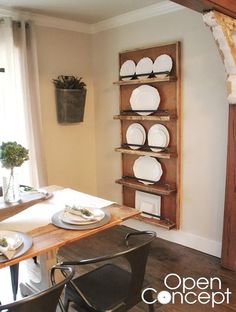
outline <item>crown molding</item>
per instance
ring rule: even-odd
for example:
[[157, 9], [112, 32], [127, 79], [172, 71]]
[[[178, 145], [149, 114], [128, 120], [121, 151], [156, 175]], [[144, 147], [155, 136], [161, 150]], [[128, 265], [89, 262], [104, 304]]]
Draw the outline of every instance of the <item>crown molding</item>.
[[96, 33], [113, 28], [140, 21], [154, 17], [174, 12], [185, 9], [184, 7], [175, 3], [171, 2], [167, 0], [165, 0], [161, 2], [150, 6], [139, 9], [126, 13], [116, 16], [100, 22], [92, 24], [92, 33]]
[[167, 0], [162, 1], [162, 2], [146, 7], [113, 17], [103, 21], [93, 24], [83, 23], [75, 21], [59, 18], [38, 14], [22, 11], [18, 11], [4, 8], [0, 8], [0, 16], [5, 16], [11, 17], [14, 19], [19, 19], [32, 20], [36, 25], [45, 27], [49, 27], [63, 30], [74, 31], [84, 33], [93, 34], [113, 28], [147, 19], [177, 11], [184, 9], [184, 7], [175, 3], [171, 2]]
[[0, 16], [5, 17], [10, 17], [13, 19], [17, 19], [32, 20], [35, 24], [36, 25], [45, 27], [49, 27], [64, 30], [73, 31], [85, 33], [91, 33], [91, 24], [83, 23], [75, 21], [59, 18], [49, 16], [45, 15], [32, 13], [24, 11], [18, 11], [9, 9], [1, 8], [0, 9]]
[[37, 26], [49, 27], [63, 30], [74, 31], [84, 33], [91, 33], [92, 31], [92, 24], [84, 23], [65, 19], [59, 18], [43, 15], [35, 14], [31, 14], [31, 18]]

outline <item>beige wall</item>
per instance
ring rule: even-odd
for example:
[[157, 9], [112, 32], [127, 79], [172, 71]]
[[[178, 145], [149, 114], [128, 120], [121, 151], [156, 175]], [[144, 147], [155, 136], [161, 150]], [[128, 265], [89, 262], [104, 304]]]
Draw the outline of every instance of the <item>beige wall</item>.
[[[219, 255], [222, 230], [226, 153], [227, 109], [224, 69], [210, 31], [204, 26], [201, 15], [186, 9], [178, 12], [135, 23], [99, 33], [93, 36], [94, 63], [95, 81], [95, 95], [97, 178], [98, 195], [120, 202], [121, 198], [121, 187], [115, 184], [114, 180], [120, 177], [120, 156], [113, 151], [115, 146], [119, 146], [119, 121], [112, 121], [112, 116], [118, 113], [119, 94], [118, 87], [112, 84], [118, 77], [118, 55], [119, 51], [171, 41], [181, 40], [182, 44], [183, 101], [183, 186], [181, 218], [181, 230], [168, 232], [157, 228], [158, 236], [214, 254]], [[152, 228], [139, 222], [128, 222], [128, 224], [138, 228]]]
[[[94, 114], [93, 89], [91, 61], [91, 39], [90, 35], [73, 32], [41, 27], [36, 28], [38, 52], [39, 72], [43, 125], [43, 131], [49, 184], [55, 184], [70, 187], [96, 195], [95, 145]], [[62, 74], [75, 75], [82, 76], [87, 85], [88, 90], [87, 95], [84, 122], [79, 124], [65, 125], [58, 124], [56, 118], [56, 111], [54, 89], [52, 79]]]
[[[91, 35], [40, 27], [37, 30], [38, 53], [40, 76], [40, 82], [44, 137], [49, 183], [71, 187], [109, 199], [121, 202], [121, 187], [113, 182], [121, 175], [120, 155], [114, 152], [114, 148], [120, 145], [120, 123], [111, 119], [119, 110], [119, 89], [112, 84], [118, 77], [118, 53], [123, 50], [178, 40], [182, 41], [183, 104], [183, 186], [181, 218], [181, 231], [168, 231], [136, 221], [128, 222], [128, 225], [141, 229], [154, 228], [159, 236], [212, 254], [219, 255], [222, 230], [226, 153], [227, 119], [228, 106], [226, 100], [225, 77], [223, 66], [210, 32], [204, 25], [200, 15], [189, 10], [176, 12]], [[77, 74], [82, 76], [88, 85], [88, 95], [85, 114], [85, 120], [82, 124], [67, 126], [59, 125], [56, 121], [54, 90], [51, 79], [61, 74]]]

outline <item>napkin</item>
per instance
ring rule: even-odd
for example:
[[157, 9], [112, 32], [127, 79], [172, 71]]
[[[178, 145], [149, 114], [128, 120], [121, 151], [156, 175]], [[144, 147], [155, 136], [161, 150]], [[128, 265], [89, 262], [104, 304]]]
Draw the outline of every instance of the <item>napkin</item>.
[[[72, 206], [66, 205], [64, 210], [65, 212], [73, 215], [77, 215], [78, 216], [86, 221], [90, 221], [97, 220], [97, 216], [94, 215], [90, 208], [81, 206]], [[88, 216], [82, 213], [81, 210], [82, 210], [84, 209], [88, 210], [91, 215]]]
[[8, 260], [12, 259], [14, 256], [16, 252], [17, 248], [19, 248], [22, 243], [22, 239], [18, 236], [16, 236], [15, 235], [14, 240], [10, 239], [10, 243], [7, 239], [8, 244], [9, 245], [5, 247], [1, 246], [0, 247], [0, 253], [1, 253], [5, 256], [6, 256]]
[[0, 252], [5, 256], [9, 259], [7, 260], [11, 260], [14, 256], [16, 252], [16, 250], [11, 248], [12, 247], [8, 247], [10, 246], [4, 247], [0, 246]]

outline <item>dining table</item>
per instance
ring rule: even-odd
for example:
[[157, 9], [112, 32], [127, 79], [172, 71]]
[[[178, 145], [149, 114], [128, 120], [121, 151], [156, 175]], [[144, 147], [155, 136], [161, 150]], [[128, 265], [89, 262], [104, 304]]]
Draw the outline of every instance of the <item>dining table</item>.
[[[17, 294], [18, 286], [19, 263], [23, 261], [31, 258], [35, 259], [35, 265], [38, 269], [40, 278], [36, 281], [30, 279], [30, 274], [27, 282], [20, 285], [20, 289], [23, 297], [45, 289], [49, 287], [50, 283], [49, 269], [57, 263], [57, 253], [60, 247], [67, 245], [105, 230], [120, 224], [126, 220], [135, 217], [141, 213], [138, 210], [101, 198], [71, 189], [55, 185], [51, 185], [43, 188], [47, 195], [44, 200], [32, 201], [32, 205], [28, 204], [19, 205], [9, 205], [3, 204], [3, 199], [0, 197], [0, 231], [14, 231], [24, 233], [32, 239], [32, 245], [26, 252], [19, 256], [5, 261], [0, 262], [0, 269], [10, 266], [13, 297], [15, 300]], [[88, 229], [74, 230], [62, 228], [52, 223], [52, 217], [57, 213], [65, 209], [65, 205], [72, 205], [77, 204], [85, 207], [104, 208], [109, 214], [110, 218], [107, 223], [100, 226]]]

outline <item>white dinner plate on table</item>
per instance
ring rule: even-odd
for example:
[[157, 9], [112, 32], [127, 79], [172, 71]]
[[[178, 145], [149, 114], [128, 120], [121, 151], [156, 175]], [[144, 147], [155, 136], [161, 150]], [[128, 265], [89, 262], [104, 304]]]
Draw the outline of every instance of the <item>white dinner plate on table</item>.
[[[134, 76], [136, 68], [136, 65], [134, 61], [132, 60], [129, 60], [125, 61], [122, 65], [120, 69], [120, 76], [122, 80], [128, 80], [132, 79], [133, 75]], [[122, 77], [124, 76], [131, 76], [129, 77]]]
[[[138, 111], [139, 110], [154, 110], [154, 111], [158, 109], [160, 102], [160, 97], [159, 93], [157, 89], [151, 86], [147, 85], [143, 85], [138, 87], [133, 90], [130, 98], [130, 102], [132, 110]], [[148, 115], [152, 114], [152, 112], [136, 112], [140, 115]]]
[[[136, 75], [137, 75], [139, 79], [145, 79], [152, 73], [153, 67], [153, 62], [149, 57], [145, 57], [141, 59], [140, 59], [138, 63], [137, 62], [136, 71]], [[146, 74], [148, 75], [143, 75]]]
[[[134, 176], [139, 179], [141, 179], [139, 181], [147, 185], [149, 184], [153, 184], [158, 181], [159, 181], [163, 173], [163, 171], [161, 165], [154, 157], [146, 156], [142, 156], [135, 160], [133, 167]], [[142, 179], [153, 181], [154, 182], [143, 181]]]
[[79, 215], [73, 214], [67, 211], [62, 211], [59, 217], [63, 222], [70, 224], [77, 225], [88, 224], [92, 224], [100, 221], [105, 217], [105, 213], [103, 210], [96, 208], [89, 208], [89, 212], [90, 210], [94, 218], [88, 219], [84, 218], [84, 217]]
[[111, 216], [109, 210], [105, 209], [98, 209], [102, 211], [103, 211], [105, 215], [104, 216], [100, 221], [97, 221], [93, 223], [89, 223], [89, 225], [86, 221], [82, 223], [76, 222], [78, 223], [73, 224], [62, 221], [61, 216], [65, 211], [64, 210], [56, 212], [51, 218], [52, 224], [60, 228], [71, 230], [75, 230], [78, 231], [83, 230], [81, 231], [98, 228], [110, 222]]
[[[8, 246], [10, 246], [11, 249], [14, 250], [18, 249], [23, 243], [23, 241], [21, 237], [15, 232], [11, 231], [0, 231], [0, 239], [5, 238], [7, 242]], [[1, 251], [0, 253], [1, 255]]]
[[[146, 140], [146, 133], [144, 128], [141, 124], [137, 123], [132, 123], [128, 128], [126, 132], [126, 139], [128, 144], [131, 144], [144, 145], [144, 144]], [[132, 149], [138, 149], [142, 147], [140, 146], [134, 146], [130, 145], [129, 147]]]
[[[160, 124], [155, 124], [149, 129], [148, 134], [148, 145], [150, 146], [154, 146], [166, 148], [169, 144], [170, 138], [169, 133], [166, 127]], [[150, 148], [152, 151], [157, 152], [161, 151], [163, 149], [154, 148]]]
[[[172, 58], [168, 55], [167, 54], [163, 54], [159, 56], [158, 56], [154, 62], [153, 67], [153, 71], [155, 75], [155, 73], [164, 72], [171, 72], [171, 71], [173, 64]], [[157, 75], [155, 76], [162, 78], [160, 77], [165, 77], [169, 74], [162, 74], [161, 75]]]
[[[32, 237], [24, 233], [15, 231], [0, 231], [0, 237], [6, 237], [7, 242], [11, 245], [12, 245], [15, 252], [14, 256], [11, 258], [13, 259], [18, 257], [22, 255], [30, 249], [32, 245]], [[8, 261], [8, 260], [4, 255], [0, 254], [0, 263], [2, 263]]]

